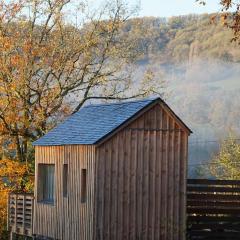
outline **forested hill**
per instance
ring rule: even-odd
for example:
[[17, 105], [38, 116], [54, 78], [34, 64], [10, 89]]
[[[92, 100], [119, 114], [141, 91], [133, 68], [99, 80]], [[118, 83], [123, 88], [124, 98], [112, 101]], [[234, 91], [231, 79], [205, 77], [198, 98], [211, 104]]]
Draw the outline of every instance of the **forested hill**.
[[230, 129], [239, 133], [240, 127], [240, 93], [240, 46], [236, 43], [231, 42], [232, 32], [224, 27], [219, 20], [217, 23], [211, 23], [211, 19], [212, 15], [206, 14], [202, 15], [190, 15], [168, 18], [170, 19], [148, 17], [133, 19], [129, 20], [124, 29], [130, 39], [136, 40], [137, 47], [143, 53], [138, 62], [138, 71], [141, 73], [144, 69], [149, 68], [155, 73], [156, 78], [163, 78], [166, 82], [168, 96], [167, 100], [174, 109], [190, 126], [193, 130], [196, 136], [206, 139], [215, 139], [225, 137]]
[[[212, 145], [207, 143], [217, 140], [222, 139], [227, 137], [231, 130], [238, 136], [240, 131], [240, 45], [231, 42], [232, 32], [224, 27], [221, 23], [215, 24], [210, 24], [211, 15], [192, 15], [177, 17], [173, 17], [169, 19], [159, 18], [146, 18], [134, 19], [128, 22], [124, 30], [125, 33], [128, 32], [128, 38], [137, 39], [137, 47], [144, 53], [138, 61], [138, 75], [148, 68], [154, 72], [156, 78], [162, 78], [166, 81], [167, 101], [174, 110], [189, 126], [194, 132], [190, 140], [193, 144], [189, 149], [193, 151], [190, 155], [190, 163], [208, 161], [216, 149], [216, 145]], [[196, 149], [195, 140], [203, 142], [202, 149]]]
[[129, 33], [129, 36], [136, 40], [138, 48], [144, 53], [142, 57], [144, 60], [155, 59], [157, 58], [161, 63], [178, 63], [184, 61], [192, 61], [197, 57], [205, 58], [206, 59], [213, 58], [225, 61], [236, 62], [240, 62], [240, 47], [236, 48], [236, 44], [230, 42], [233, 36], [231, 31], [223, 27], [220, 20], [215, 23], [211, 24], [211, 19], [213, 15], [205, 14], [203, 15], [190, 15], [167, 18], [160, 18], [146, 17], [129, 20], [125, 27], [124, 31]]

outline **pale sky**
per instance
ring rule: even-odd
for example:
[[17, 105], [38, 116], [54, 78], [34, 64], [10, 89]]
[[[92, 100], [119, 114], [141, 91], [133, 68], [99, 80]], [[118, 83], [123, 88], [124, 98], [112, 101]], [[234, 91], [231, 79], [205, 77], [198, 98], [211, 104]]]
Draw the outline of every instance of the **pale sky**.
[[[220, 9], [219, 0], [208, 0], [206, 6], [203, 6], [198, 3], [194, 0], [137, 0], [141, 2], [141, 7], [140, 16], [152, 16], [165, 17], [183, 15], [193, 13], [209, 13], [216, 12]], [[136, 0], [131, 0], [129, 1], [136, 4]]]

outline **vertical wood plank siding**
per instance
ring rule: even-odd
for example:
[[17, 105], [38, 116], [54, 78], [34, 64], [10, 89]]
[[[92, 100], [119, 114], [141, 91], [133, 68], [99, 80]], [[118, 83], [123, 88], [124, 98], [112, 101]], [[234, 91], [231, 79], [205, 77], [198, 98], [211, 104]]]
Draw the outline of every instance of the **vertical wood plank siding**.
[[[37, 197], [35, 197], [34, 212], [34, 233], [41, 236], [50, 237], [55, 239], [68, 240], [86, 240], [93, 239], [93, 223], [94, 193], [95, 159], [95, 147], [88, 145], [70, 145], [66, 146], [36, 146], [36, 176], [38, 175], [38, 163], [55, 164], [55, 184], [54, 203], [53, 205], [41, 203], [37, 201]], [[81, 199], [80, 195], [81, 191], [81, 169], [83, 168], [87, 170], [87, 198], [86, 203], [81, 203]], [[67, 197], [63, 197], [63, 165], [68, 163], [68, 174]], [[36, 177], [35, 190], [35, 196], [37, 195], [38, 181], [38, 177]]]
[[187, 145], [188, 133], [164, 107], [165, 106], [157, 105], [151, 109], [107, 141], [96, 148], [96, 178], [95, 211], [94, 222], [95, 230], [94, 239], [97, 240], [156, 240], [185, 240], [186, 201]]

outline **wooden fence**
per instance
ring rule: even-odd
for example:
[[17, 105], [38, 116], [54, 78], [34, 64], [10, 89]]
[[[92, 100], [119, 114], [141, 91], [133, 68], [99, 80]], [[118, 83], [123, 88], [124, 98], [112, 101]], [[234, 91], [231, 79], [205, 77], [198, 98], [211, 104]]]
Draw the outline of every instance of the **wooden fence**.
[[9, 194], [8, 203], [8, 230], [12, 232], [13, 233], [15, 233], [26, 236], [32, 236], [33, 224], [33, 198], [34, 200], [33, 194], [23, 194], [11, 193]]
[[230, 180], [216, 180], [194, 179], [189, 179], [187, 187], [187, 212], [188, 216], [187, 223], [187, 237], [191, 240], [216, 240], [214, 239], [223, 240], [230, 240], [240, 239], [240, 181]]

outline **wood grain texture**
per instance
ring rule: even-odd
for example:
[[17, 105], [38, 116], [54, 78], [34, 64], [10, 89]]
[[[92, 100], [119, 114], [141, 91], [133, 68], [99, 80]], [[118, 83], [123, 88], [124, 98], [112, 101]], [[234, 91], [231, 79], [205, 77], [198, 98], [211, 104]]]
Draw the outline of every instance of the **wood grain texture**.
[[187, 145], [188, 133], [166, 109], [159, 104], [155, 106], [123, 129], [110, 139], [96, 148], [96, 160], [97, 164], [96, 173], [95, 214], [94, 218], [96, 219], [94, 226], [95, 231], [94, 240], [100, 240], [124, 239], [129, 240], [143, 239], [150, 240], [181, 240], [185, 239], [186, 201], [186, 182], [187, 160]]
[[217, 180], [195, 179], [189, 179], [187, 183], [187, 209], [188, 219], [187, 223], [188, 227], [188, 240], [205, 239], [212, 239], [235, 240], [239, 239], [240, 229], [240, 187], [240, 181], [232, 180]]
[[[36, 147], [36, 176], [38, 176], [38, 164], [55, 164], [55, 194], [54, 203], [53, 205], [38, 202], [36, 197], [34, 203], [34, 225], [33, 230], [34, 234], [41, 236], [54, 238], [55, 239], [67, 240], [71, 239], [76, 240], [81, 239], [86, 240], [93, 239], [93, 219], [94, 197], [95, 147], [86, 145], [70, 145], [68, 146], [40, 146]], [[81, 203], [81, 169], [87, 169], [87, 197], [85, 203]], [[68, 164], [68, 179], [67, 188], [68, 192], [66, 197], [63, 196], [63, 168], [64, 164]], [[35, 195], [37, 194], [38, 184], [39, 184], [38, 177], [36, 177], [35, 188]]]

